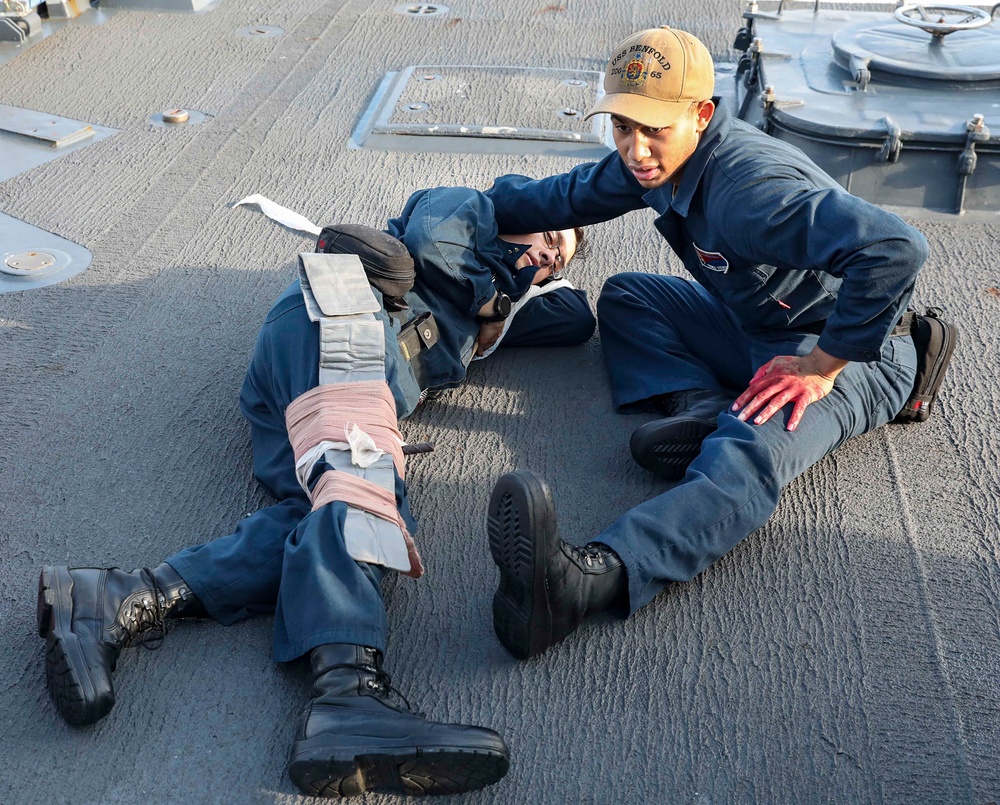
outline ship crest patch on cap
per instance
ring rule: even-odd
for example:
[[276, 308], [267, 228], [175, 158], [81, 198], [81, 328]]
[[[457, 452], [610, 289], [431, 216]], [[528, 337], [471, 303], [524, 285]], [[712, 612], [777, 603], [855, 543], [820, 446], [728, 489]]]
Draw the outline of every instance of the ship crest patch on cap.
[[629, 86], [638, 86], [644, 83], [648, 76], [648, 71], [637, 53], [626, 65], [624, 69], [624, 74], [622, 79], [622, 83]]

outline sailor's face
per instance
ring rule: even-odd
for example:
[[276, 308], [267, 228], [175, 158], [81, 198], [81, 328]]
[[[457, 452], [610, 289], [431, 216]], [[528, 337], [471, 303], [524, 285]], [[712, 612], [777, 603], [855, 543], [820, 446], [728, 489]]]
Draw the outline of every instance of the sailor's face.
[[616, 147], [620, 156], [642, 187], [649, 189], [660, 187], [667, 183], [679, 184], [684, 166], [693, 154], [698, 144], [701, 132], [705, 130], [714, 112], [714, 105], [711, 100], [692, 104], [672, 126], [658, 128], [648, 126], [628, 118], [612, 115], [613, 134]]
[[563, 270], [576, 252], [577, 242], [573, 229], [525, 234], [501, 235], [502, 239], [508, 242], [527, 246], [528, 250], [515, 262], [515, 267], [519, 269], [531, 265], [539, 267], [531, 283], [536, 284]]

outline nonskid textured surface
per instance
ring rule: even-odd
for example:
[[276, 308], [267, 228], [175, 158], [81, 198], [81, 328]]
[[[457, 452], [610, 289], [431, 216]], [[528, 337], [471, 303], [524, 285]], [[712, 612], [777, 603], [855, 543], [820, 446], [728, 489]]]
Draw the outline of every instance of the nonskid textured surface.
[[[603, 70], [613, 44], [642, 28], [670, 24], [698, 34], [720, 62], [733, 59], [732, 40], [743, 21], [733, 0], [574, 2], [455, 0], [449, 14], [422, 18], [361, 0], [223, 1], [200, 15], [121, 10], [101, 25], [72, 22], [0, 66], [3, 102], [118, 129], [117, 133], [0, 184], [0, 211], [84, 245], [94, 256], [86, 272], [56, 286], [0, 296], [0, 653], [0, 712], [5, 736], [0, 800], [21, 805], [305, 804], [284, 772], [299, 712], [311, 695], [307, 668], [271, 662], [273, 619], [265, 613], [235, 625], [180, 621], [158, 652], [123, 651], [114, 676], [117, 704], [94, 728], [73, 729], [54, 711], [45, 687], [45, 643], [34, 634], [38, 572], [43, 565], [149, 567], [182, 548], [230, 532], [244, 514], [270, 502], [253, 480], [249, 438], [236, 401], [259, 323], [314, 241], [229, 204], [257, 191], [321, 224], [340, 222], [383, 227], [417, 188], [460, 183], [483, 188], [505, 172], [540, 177], [578, 164], [570, 158], [351, 151], [348, 138], [384, 74], [414, 64], [479, 64]], [[918, 221], [932, 255], [916, 285], [915, 307], [942, 306], [963, 330], [940, 400], [927, 424], [889, 427], [848, 443], [787, 488], [773, 520], [696, 580], [673, 586], [626, 622], [596, 617], [570, 639], [526, 662], [515, 662], [493, 634], [491, 603], [499, 578], [484, 523], [493, 484], [507, 471], [530, 468], [551, 484], [563, 539], [584, 545], [628, 509], [670, 486], [634, 463], [627, 445], [647, 417], [613, 413], [598, 338], [577, 349], [503, 350], [471, 367], [468, 385], [420, 408], [401, 428], [407, 441], [434, 441], [435, 452], [408, 462], [407, 478], [428, 575], [386, 584], [389, 622], [386, 669], [417, 707], [447, 721], [489, 725], [506, 737], [513, 762], [504, 780], [453, 801], [478, 805], [593, 803], [939, 803], [977, 805], [1000, 800], [1000, 676], [1000, 360], [999, 227], [972, 221]], [[595, 302], [604, 279], [620, 270], [684, 274], [645, 210], [587, 229], [591, 256], [572, 262], [565, 275]], [[198, 126], [150, 127], [148, 116], [177, 105], [211, 115]], [[281, 37], [239, 36], [251, 24], [281, 27]], [[367, 792], [363, 805], [399, 803], [399, 797]], [[505, 105], [506, 92], [483, 103]]]

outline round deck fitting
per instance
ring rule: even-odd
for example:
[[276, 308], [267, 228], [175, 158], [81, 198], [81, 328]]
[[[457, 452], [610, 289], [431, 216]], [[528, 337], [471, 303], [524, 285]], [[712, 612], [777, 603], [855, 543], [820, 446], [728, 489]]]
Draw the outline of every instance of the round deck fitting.
[[[43, 249], [30, 248], [6, 254], [0, 253], [0, 294], [11, 292], [31, 290], [57, 284], [84, 271], [89, 266], [91, 255], [85, 248], [67, 241], [66, 244], [68, 251], [47, 246]], [[20, 222], [15, 222], [12, 234], [17, 238], [21, 233]], [[0, 219], [0, 230], [4, 223]]]
[[55, 255], [42, 251], [29, 251], [8, 255], [5, 260], [0, 266], [0, 271], [15, 276], [38, 277], [45, 276], [58, 260]]
[[283, 35], [284, 30], [278, 26], [268, 25], [254, 25], [238, 30], [238, 35], [245, 38], [260, 39], [277, 37]]
[[161, 114], [165, 123], [175, 124], [188, 122], [190, 115], [187, 110], [179, 108], [164, 110]]
[[208, 119], [209, 115], [195, 110], [172, 108], [151, 115], [146, 119], [148, 123], [155, 126], [168, 128], [170, 127], [183, 128], [187, 126], [200, 124]]
[[438, 4], [428, 3], [414, 3], [395, 6], [394, 13], [403, 15], [423, 17], [428, 17], [448, 14], [450, 10], [447, 6]]

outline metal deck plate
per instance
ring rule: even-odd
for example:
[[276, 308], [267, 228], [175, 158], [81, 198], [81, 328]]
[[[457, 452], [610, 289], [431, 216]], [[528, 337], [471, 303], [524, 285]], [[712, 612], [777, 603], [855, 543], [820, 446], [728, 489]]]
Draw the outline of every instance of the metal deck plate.
[[25, 109], [8, 106], [0, 106], [0, 153], [4, 154], [0, 162], [0, 182], [4, 181], [67, 154], [115, 134], [117, 130]]
[[93, 136], [95, 130], [88, 124], [74, 120], [23, 108], [0, 104], [0, 130], [27, 137], [49, 146], [60, 148]]
[[509, 67], [418, 65], [387, 74], [352, 137], [352, 146], [405, 152], [424, 151], [478, 153], [527, 153], [602, 158], [612, 146], [606, 115], [583, 121], [583, 117], [603, 93], [602, 72]]
[[187, 12], [192, 11], [196, 12], [209, 10], [218, 6], [221, 0], [103, 0], [101, 5], [111, 8], [144, 10], [149, 11], [170, 11]]

